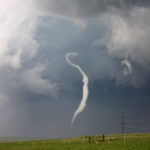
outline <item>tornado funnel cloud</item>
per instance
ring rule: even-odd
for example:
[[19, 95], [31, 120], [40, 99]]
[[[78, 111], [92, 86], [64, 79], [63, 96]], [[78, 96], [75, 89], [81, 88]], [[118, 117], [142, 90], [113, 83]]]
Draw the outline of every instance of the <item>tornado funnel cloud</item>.
[[81, 74], [83, 77], [83, 92], [82, 99], [79, 105], [74, 114], [72, 119], [71, 124], [71, 126], [78, 115], [80, 113], [83, 111], [86, 105], [86, 104], [88, 97], [89, 92], [88, 87], [88, 81], [89, 83], [88, 77], [84, 71], [82, 70], [80, 66], [75, 64], [71, 62], [70, 57], [78, 56], [77, 55], [77, 53], [75, 52], [69, 52], [71, 53], [67, 53], [66, 56], [66, 61], [73, 67], [77, 69], [78, 69], [78, 70]]
[[127, 67], [125, 68], [124, 68], [123, 72], [124, 76], [129, 75], [133, 74], [132, 73], [132, 67], [130, 62], [126, 59], [122, 61], [121, 64]]

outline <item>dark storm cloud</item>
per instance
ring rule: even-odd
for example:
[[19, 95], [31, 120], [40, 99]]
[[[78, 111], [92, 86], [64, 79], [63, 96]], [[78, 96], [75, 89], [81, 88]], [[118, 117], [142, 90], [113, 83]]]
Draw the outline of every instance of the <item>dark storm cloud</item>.
[[[149, 59], [150, 53], [149, 47], [150, 31], [149, 27], [150, 23], [150, 19], [149, 14], [150, 10], [149, 8], [139, 7], [134, 7], [129, 11], [127, 16], [122, 15], [122, 14], [117, 11], [112, 10], [107, 12], [103, 14], [99, 17], [99, 24], [103, 24], [104, 29], [103, 36], [98, 40], [94, 42], [94, 45], [99, 45], [100, 48], [106, 48], [110, 56], [121, 60], [120, 64], [122, 67], [126, 67], [122, 65], [124, 61], [128, 61], [126, 66], [132, 72], [131, 76], [127, 76], [131, 78], [130, 82], [133, 86], [138, 87], [142, 86], [142, 81], [144, 82], [147, 80], [149, 80], [149, 76], [150, 72], [149, 67], [148, 67], [150, 63]], [[121, 80], [127, 78], [125, 69], [124, 75], [125, 75]], [[141, 72], [137, 74], [138, 70], [141, 70]], [[120, 80], [120, 77], [117, 79]]]
[[1, 31], [0, 40], [1, 49], [0, 56], [0, 68], [1, 88], [0, 86], [1, 103], [3, 103], [7, 102], [11, 99], [11, 95], [15, 92], [17, 96], [18, 95], [17, 88], [18, 90], [21, 86], [25, 86], [33, 92], [43, 94], [46, 90], [48, 94], [53, 88], [53, 86], [50, 82], [48, 83], [46, 79], [43, 79], [42, 75], [44, 71], [45, 67], [45, 65], [40, 63], [35, 65], [31, 65], [31, 62], [27, 68], [26, 64], [32, 60], [36, 55], [38, 51], [39, 46], [38, 42], [35, 37], [36, 35], [36, 29], [38, 22], [38, 16], [31, 12], [25, 4], [24, 1], [13, 0], [12, 2], [6, 1], [0, 7], [0, 33]]
[[110, 7], [115, 7], [120, 9], [124, 8], [126, 9], [131, 8], [135, 6], [149, 6], [150, 2], [145, 0], [146, 1], [140, 0], [56, 0], [58, 1], [52, 0], [42, 0], [44, 1], [36, 0], [28, 0], [29, 4], [30, 4], [38, 11], [46, 15], [46, 14], [60, 16], [68, 17], [71, 19], [83, 19], [91, 17], [95, 17], [98, 16], [101, 12], [105, 12]]
[[[38, 1], [31, 0], [27, 1], [40, 13], [44, 15], [58, 16], [67, 17], [75, 22], [87, 27], [85, 33], [88, 36], [82, 36], [83, 31], [79, 31], [80, 46], [83, 46], [83, 49], [89, 49], [86, 47], [90, 47], [95, 50], [95, 47], [91, 47], [92, 43], [95, 46], [99, 46], [100, 50], [105, 49], [106, 52], [104, 59], [99, 56], [99, 59], [103, 59], [102, 64], [113, 64], [113, 68], [108, 66], [105, 72], [108, 74], [110, 74], [108, 70], [112, 71], [111, 75], [108, 76], [111, 78], [115, 78], [119, 84], [124, 84], [126, 85], [131, 84], [132, 86], [139, 87], [145, 85], [149, 77], [149, 58], [150, 54], [149, 47], [150, 32], [149, 29], [150, 21], [149, 14], [150, 10], [148, 1], [134, 0], [114, 0], [106, 1], [94, 0], [96, 1], [88, 0], [82, 0], [68, 1], [70, 0], [58, 1], [51, 0]], [[88, 52], [84, 52], [81, 47], [77, 46], [74, 49], [73, 42], [71, 45], [71, 39], [70, 42], [66, 42], [66, 44], [70, 45], [70, 48], [75, 50], [80, 49], [79, 51], [82, 52], [83, 51], [83, 55], [90, 60], [88, 55], [96, 57], [93, 50], [90, 55]], [[96, 33], [94, 28], [89, 29], [90, 19], [97, 25], [94, 27], [100, 30]], [[100, 63], [96, 63], [92, 69], [94, 73], [99, 75], [100, 69], [98, 68], [94, 70], [95, 66], [99, 66]], [[61, 44], [66, 40], [64, 39], [56, 46], [61, 45], [62, 50], [65, 45]], [[56, 39], [60, 39], [61, 35], [58, 35], [54, 42], [60, 42]], [[138, 68], [142, 70], [138, 76], [137, 74]], [[93, 63], [89, 64], [88, 62], [88, 67], [93, 65]], [[69, 31], [64, 34], [65, 37]], [[91, 41], [87, 42], [90, 37]], [[117, 73], [113, 70], [118, 70]], [[99, 33], [99, 36], [96, 34]], [[86, 23], [84, 22], [86, 19]], [[84, 44], [81, 43], [84, 42]]]
[[[27, 9], [25, 4], [26, 0], [6, 0], [2, 1], [5, 7], [0, 7], [0, 24], [1, 30], [0, 41], [1, 45], [0, 62], [0, 118], [1, 122], [0, 129], [0, 135], [41, 136], [59, 137], [103, 133], [114, 133], [119, 132], [119, 122], [120, 114], [124, 111], [131, 119], [148, 118], [149, 110], [149, 89], [148, 85], [150, 80], [150, 72], [149, 68], [150, 62], [149, 58], [150, 54], [149, 47], [150, 32], [149, 28], [150, 24], [150, 17], [149, 2], [140, 0], [134, 1], [130, 0], [126, 1], [109, 0], [45, 0], [41, 1], [37, 0], [27, 0], [41, 15], [39, 15], [28, 8]], [[89, 89], [90, 91], [86, 109], [77, 119], [73, 127], [69, 129], [70, 122], [73, 114], [80, 102], [82, 95], [82, 77], [78, 71], [68, 65], [65, 59], [66, 52], [74, 51], [78, 52], [78, 57], [72, 58], [72, 62], [80, 65], [89, 77]], [[82, 28], [72, 23], [69, 19], [79, 22], [86, 20], [86, 28]], [[128, 70], [131, 64], [132, 69]]]

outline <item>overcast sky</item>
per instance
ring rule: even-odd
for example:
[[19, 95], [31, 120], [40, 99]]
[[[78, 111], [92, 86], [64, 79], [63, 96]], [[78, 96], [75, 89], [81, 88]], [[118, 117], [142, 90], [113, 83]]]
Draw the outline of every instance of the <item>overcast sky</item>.
[[[120, 116], [124, 113], [126, 122], [125, 129], [126, 132], [150, 132], [150, 121], [149, 117], [150, 113], [150, 52], [150, 2], [146, 0], [41, 0], [0, 0], [0, 136], [17, 136], [48, 137], [55, 138], [71, 136], [76, 136], [92, 134], [104, 134], [120, 133]], [[75, 57], [70, 57], [71, 61], [80, 66], [89, 78], [89, 95], [85, 109], [78, 115], [71, 128], [70, 124], [74, 113], [80, 103], [82, 96], [82, 87], [83, 85], [81, 72], [69, 65], [65, 59], [65, 55], [69, 52], [76, 52], [79, 54]]]

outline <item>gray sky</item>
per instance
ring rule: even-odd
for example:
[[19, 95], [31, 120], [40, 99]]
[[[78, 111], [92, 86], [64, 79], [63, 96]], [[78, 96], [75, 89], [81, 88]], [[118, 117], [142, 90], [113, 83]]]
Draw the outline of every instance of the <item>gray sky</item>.
[[[150, 124], [149, 116], [150, 112], [149, 108], [150, 88], [150, 71], [149, 67], [150, 63], [150, 41], [150, 3], [145, 0], [102, 0], [42, 0], [0, 0], [0, 43], [1, 47], [0, 56], [0, 136], [19, 136], [48, 137], [55, 138], [69, 136], [76, 136], [92, 134], [103, 134], [120, 133], [120, 117], [124, 112], [126, 120], [125, 132], [150, 132], [149, 124]], [[83, 112], [78, 115], [72, 127], [70, 125], [72, 117], [79, 104], [82, 97], [82, 77], [79, 71], [69, 65], [65, 59], [65, 55], [69, 52], [77, 52], [78, 56], [70, 58], [73, 63], [80, 65], [89, 78], [89, 95], [86, 107]]]

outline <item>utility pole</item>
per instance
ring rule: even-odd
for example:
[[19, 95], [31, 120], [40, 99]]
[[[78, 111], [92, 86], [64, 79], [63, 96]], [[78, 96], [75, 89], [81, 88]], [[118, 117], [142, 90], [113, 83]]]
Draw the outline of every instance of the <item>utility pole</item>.
[[124, 133], [125, 120], [124, 114], [122, 114], [121, 119], [121, 130], [122, 136]]

